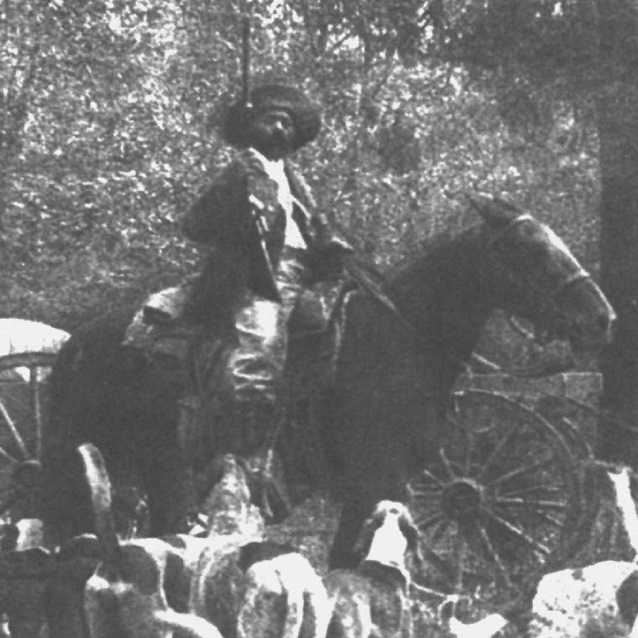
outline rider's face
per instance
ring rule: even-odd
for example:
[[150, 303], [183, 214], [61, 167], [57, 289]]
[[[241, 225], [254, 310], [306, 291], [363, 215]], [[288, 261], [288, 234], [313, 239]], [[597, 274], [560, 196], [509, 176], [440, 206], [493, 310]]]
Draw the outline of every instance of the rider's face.
[[267, 158], [273, 160], [278, 160], [292, 153], [295, 134], [294, 122], [291, 117], [286, 111], [277, 109], [263, 111], [252, 120], [250, 138], [253, 146]]

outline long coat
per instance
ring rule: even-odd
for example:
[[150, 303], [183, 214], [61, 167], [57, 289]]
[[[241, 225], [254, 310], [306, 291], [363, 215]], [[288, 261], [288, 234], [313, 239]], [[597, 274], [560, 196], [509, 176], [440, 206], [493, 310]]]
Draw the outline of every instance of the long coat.
[[[221, 172], [188, 212], [183, 221], [183, 232], [187, 238], [210, 247], [208, 259], [203, 271], [195, 285], [189, 310], [192, 317], [209, 322], [232, 317], [246, 290], [268, 298], [275, 298], [277, 293], [273, 288], [272, 269], [276, 269], [284, 242], [285, 215], [277, 200], [277, 186], [266, 174], [256, 158], [249, 153], [243, 152]], [[315, 212], [315, 203], [306, 183], [290, 164], [285, 160], [285, 170], [294, 200], [293, 216], [308, 247], [307, 256], [309, 282], [324, 278], [329, 270], [326, 265], [332, 254], [334, 237], [325, 215]], [[261, 211], [262, 225], [254, 223], [255, 204]]]

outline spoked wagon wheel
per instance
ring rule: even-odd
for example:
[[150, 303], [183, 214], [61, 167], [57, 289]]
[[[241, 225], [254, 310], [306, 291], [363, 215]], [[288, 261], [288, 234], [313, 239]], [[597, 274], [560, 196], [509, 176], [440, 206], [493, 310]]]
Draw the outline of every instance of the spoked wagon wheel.
[[[44, 370], [51, 367], [56, 357], [56, 353], [38, 352], [12, 354], [0, 357], [0, 379], [10, 372], [9, 379], [0, 380], [0, 516], [9, 517], [14, 520], [26, 517], [38, 517], [37, 495], [40, 482], [40, 463], [43, 417], [46, 405]], [[15, 373], [19, 369], [26, 373], [27, 380]]]
[[527, 578], [563, 561], [571, 536], [581, 521], [584, 508], [584, 492], [577, 463], [565, 439], [553, 425], [531, 409], [502, 395], [480, 390], [467, 390], [455, 395], [452, 408], [447, 418], [445, 441], [438, 453], [438, 459], [423, 470], [411, 484], [416, 522], [421, 531], [426, 552], [447, 578], [448, 585], [458, 591], [493, 585], [506, 588], [526, 582]]

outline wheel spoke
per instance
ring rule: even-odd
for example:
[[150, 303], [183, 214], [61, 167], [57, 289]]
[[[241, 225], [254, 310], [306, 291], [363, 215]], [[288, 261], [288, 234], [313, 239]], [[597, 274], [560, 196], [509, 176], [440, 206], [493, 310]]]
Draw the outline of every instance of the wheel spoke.
[[444, 515], [440, 512], [438, 512], [424, 519], [416, 519], [415, 524], [420, 530], [425, 531], [430, 527], [437, 524], [442, 522], [444, 519]]
[[442, 461], [443, 465], [450, 480], [454, 480], [457, 476], [455, 472], [444, 448], [439, 448], [439, 455]]
[[43, 419], [46, 408], [45, 395], [46, 387], [42, 381], [42, 371], [47, 368], [51, 368], [57, 356], [56, 353], [33, 351], [0, 356], [0, 371], [28, 368], [28, 378], [7, 386], [6, 402], [0, 401], [0, 470], [1, 481], [7, 486], [0, 487], [0, 513], [11, 516], [22, 516], [32, 505], [36, 495], [32, 491], [35, 486], [30, 480], [21, 484], [17, 483], [15, 469], [26, 461], [39, 461], [41, 456], [41, 443]]
[[39, 375], [40, 368], [36, 366], [29, 367], [30, 374], [29, 385], [30, 386], [31, 406], [32, 413], [34, 420], [34, 432], [35, 436], [34, 449], [34, 456], [37, 460], [41, 457], [42, 437], [42, 413], [40, 393], [41, 386], [39, 379]]
[[528, 428], [527, 424], [525, 424], [521, 429], [511, 428], [496, 446], [485, 462], [477, 478], [480, 480], [484, 477], [486, 472], [493, 464], [514, 437], [519, 435]]
[[435, 485], [431, 483], [425, 485], [423, 481], [418, 480], [410, 484], [411, 498], [431, 499], [437, 494], [441, 492], [442, 485]]
[[470, 474], [472, 463], [471, 463], [474, 451], [475, 440], [474, 436], [468, 433], [466, 436], [467, 443], [465, 459], [464, 468], [464, 475], [469, 476]]
[[567, 511], [567, 505], [563, 502], [543, 500], [533, 501], [526, 501], [525, 499], [508, 497], [500, 497], [496, 499], [496, 503], [500, 505], [527, 507], [531, 505], [538, 508], [550, 509], [556, 511]]
[[4, 449], [4, 447], [0, 446], [0, 458], [4, 459], [8, 462], [13, 465], [17, 465], [20, 461], [12, 456], [11, 454]]
[[424, 467], [421, 471], [422, 476], [428, 479], [434, 483], [440, 488], [445, 486], [444, 481], [431, 472]]
[[543, 468], [550, 467], [556, 460], [552, 457], [545, 457], [544, 459], [540, 459], [537, 461], [528, 465], [515, 469], [505, 474], [500, 475], [491, 481], [485, 484], [489, 486], [493, 486], [508, 481], [512, 479]]
[[491, 560], [496, 566], [499, 573], [507, 586], [511, 585], [510, 579], [507, 570], [493, 544], [485, 528], [480, 523], [477, 527], [480, 537]]
[[558, 528], [564, 528], [564, 521], [557, 518], [550, 514], [546, 512], [540, 511], [536, 511], [535, 515], [543, 520], [548, 523]]
[[462, 591], [463, 571], [467, 557], [467, 543], [457, 523], [455, 527], [455, 535], [453, 541], [453, 555], [456, 560], [456, 567], [454, 583], [455, 591]]
[[567, 504], [548, 501], [526, 502], [518, 500], [514, 501], [510, 499], [496, 499], [496, 505], [500, 505], [506, 508], [519, 506], [524, 507], [534, 507], [534, 510], [529, 512], [529, 516], [534, 516], [540, 518], [546, 522], [559, 527], [563, 527], [563, 521], [547, 510], [553, 510], [553, 512], [567, 512], [568, 508]]
[[28, 460], [30, 455], [28, 450], [20, 434], [14, 421], [9, 414], [4, 404], [0, 400], [0, 413], [6, 424], [23, 457], [23, 460]]
[[551, 550], [543, 544], [533, 538], [528, 534], [526, 532], [492, 511], [486, 510], [486, 513], [493, 521], [502, 526], [530, 547], [535, 550], [546, 556], [550, 554]]
[[448, 418], [454, 430], [462, 435], [466, 441], [464, 458], [462, 463], [458, 463], [462, 466], [464, 476], [468, 476], [470, 474], [472, 457], [474, 450], [475, 437], [470, 430], [459, 423], [458, 419], [451, 415]]
[[544, 484], [536, 484], [523, 487], [518, 487], [510, 491], [501, 494], [502, 497], [511, 497], [542, 492], [548, 494], [561, 494], [565, 492], [564, 484], [550, 484], [546, 483]]

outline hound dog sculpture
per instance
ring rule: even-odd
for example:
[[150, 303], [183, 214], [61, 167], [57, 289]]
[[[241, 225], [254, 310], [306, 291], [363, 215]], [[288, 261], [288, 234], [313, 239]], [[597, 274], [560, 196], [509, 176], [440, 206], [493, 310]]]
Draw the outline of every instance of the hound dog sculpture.
[[226, 638], [270, 637], [275, 638], [324, 638], [328, 622], [327, 596], [321, 580], [307, 560], [291, 548], [264, 541], [264, 519], [258, 508], [251, 504], [250, 472], [242, 461], [233, 455], [228, 454], [216, 460], [220, 465], [221, 480], [214, 487], [204, 507], [209, 514], [207, 545], [201, 554], [191, 582], [190, 610], [215, 624]]
[[[413, 630], [410, 609], [411, 604], [408, 595], [412, 563], [420, 563], [419, 533], [406, 506], [397, 502], [384, 500], [378, 503], [373, 513], [366, 521], [361, 531], [356, 547], [362, 558], [357, 570], [333, 570], [324, 579], [329, 596], [332, 615], [327, 634], [327, 638], [411, 638]], [[490, 638], [507, 624], [507, 620], [499, 614], [493, 614], [476, 623], [462, 623], [455, 618], [455, 599], [451, 598], [440, 610], [441, 629], [451, 638]]]
[[358, 539], [355, 549], [363, 558], [356, 570], [340, 569], [330, 571], [324, 579], [332, 614], [327, 634], [328, 638], [410, 638], [412, 634], [412, 623], [408, 593], [410, 581], [410, 564], [412, 560], [420, 560], [418, 545], [418, 532], [406, 507], [401, 503], [390, 501], [381, 501], [364, 524]]
[[566, 569], [546, 574], [538, 584], [532, 605], [532, 617], [528, 633], [531, 638], [591, 638], [595, 636], [626, 636], [638, 638], [638, 623], [636, 619], [638, 608], [638, 517], [630, 486], [631, 471], [627, 468], [614, 468], [600, 464], [607, 469], [607, 477], [613, 488], [613, 496], [630, 544], [635, 553], [633, 560], [605, 560], [575, 569]]
[[177, 629], [179, 636], [220, 638], [220, 630], [225, 638], [260, 636], [283, 638], [324, 638], [327, 625], [327, 597], [320, 579], [307, 560], [289, 548], [263, 541], [265, 526], [261, 512], [252, 502], [253, 493], [252, 476], [246, 465], [233, 454], [215, 458], [213, 475], [217, 479], [203, 507], [208, 519], [208, 532], [205, 539], [181, 535], [162, 539], [148, 538], [119, 541], [116, 536], [110, 506], [110, 488], [103, 458], [94, 446], [86, 444], [79, 447], [91, 491], [102, 561], [87, 583], [84, 603], [91, 638], [136, 636], [142, 638], [167, 638]]
[[165, 589], [170, 558], [174, 555], [174, 548], [162, 539], [146, 538], [120, 542], [116, 534], [111, 508], [111, 496], [110, 485], [103, 458], [96, 447], [91, 444], [86, 444], [79, 447], [90, 489], [100, 556], [101, 560], [92, 576], [88, 579], [84, 592], [84, 605], [89, 635], [93, 638], [171, 638], [175, 630], [180, 629], [180, 635], [198, 638], [222, 638], [217, 628], [203, 619], [190, 614], [176, 612], [168, 606]]

